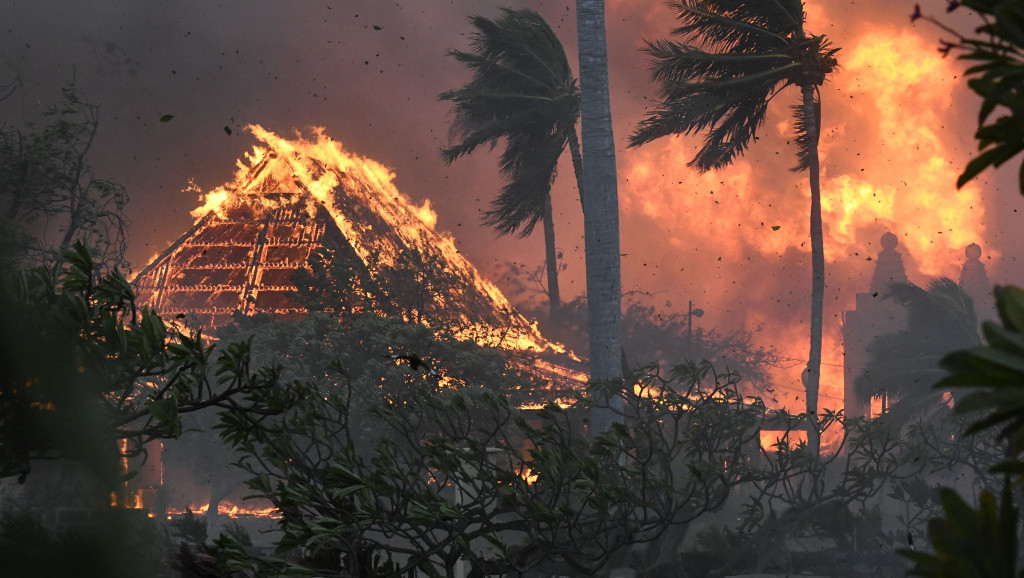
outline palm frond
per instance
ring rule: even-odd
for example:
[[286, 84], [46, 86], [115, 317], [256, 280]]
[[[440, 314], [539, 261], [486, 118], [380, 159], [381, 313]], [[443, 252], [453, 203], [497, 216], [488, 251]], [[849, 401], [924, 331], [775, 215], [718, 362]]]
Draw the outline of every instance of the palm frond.
[[[672, 0], [668, 5], [676, 11], [680, 25], [673, 33], [677, 40], [647, 41], [645, 50], [651, 57], [652, 78], [659, 84], [659, 105], [641, 121], [630, 138], [630, 146], [635, 147], [670, 134], [706, 133], [704, 143], [689, 165], [704, 170], [725, 166], [744, 153], [763, 124], [768, 104], [787, 85], [818, 85], [837, 65], [832, 47], [824, 36], [807, 36], [803, 30], [803, 7], [800, 0]], [[820, 104], [815, 100], [815, 119], [797, 117], [798, 168], [809, 165], [809, 152], [816, 143], [807, 129], [820, 126]]]
[[650, 42], [647, 50], [654, 57], [653, 76], [661, 83], [660, 98], [662, 105], [642, 120], [630, 138], [630, 146], [638, 146], [670, 134], [689, 134], [707, 131], [703, 146], [690, 164], [700, 170], [707, 170], [727, 165], [744, 152], [764, 121], [768, 104], [780, 86], [786, 83], [790, 69], [796, 66], [788, 56], [781, 54], [750, 55], [713, 53], [673, 42]]
[[776, 75], [780, 69], [789, 69], [794, 61], [792, 55], [779, 51], [755, 53], [727, 52], [710, 52], [698, 47], [672, 41], [647, 41], [644, 51], [651, 56], [651, 64], [652, 79], [661, 84], [663, 94], [667, 86], [695, 84], [708, 81], [732, 79], [740, 79], [752, 75]]
[[497, 115], [488, 122], [480, 122], [478, 117], [458, 115], [450, 128], [450, 133], [461, 138], [456, 144], [441, 149], [442, 158], [446, 164], [450, 164], [462, 156], [469, 154], [481, 146], [488, 144], [492, 150], [501, 140], [522, 127], [524, 121], [531, 117], [528, 111], [519, 114]]
[[957, 283], [948, 278], [940, 278], [930, 283], [927, 289], [908, 283], [892, 283], [882, 298], [893, 300], [908, 309], [907, 330], [877, 337], [868, 348], [868, 362], [863, 373], [855, 379], [855, 390], [862, 399], [882, 393], [899, 399], [905, 411], [920, 405], [935, 395], [932, 385], [946, 375], [939, 363], [948, 352], [969, 348], [980, 343], [977, 327], [977, 321], [970, 298]]
[[561, 42], [540, 15], [534, 10], [502, 8], [502, 15], [493, 21], [481, 16], [474, 16], [469, 19], [478, 32], [474, 35], [473, 52], [486, 61], [495, 62], [507, 62], [511, 68], [519, 70], [530, 70], [534, 78], [543, 79], [556, 84], [571, 73]]
[[797, 147], [797, 163], [792, 168], [792, 172], [801, 172], [810, 168], [812, 153], [816, 151], [818, 144], [821, 127], [821, 115], [820, 94], [815, 90], [813, 97], [813, 117], [808, 117], [808, 112], [803, 102], [792, 106], [791, 108], [795, 121], [795, 143]]
[[907, 309], [912, 318], [919, 318], [922, 322], [938, 318], [944, 323], [955, 321], [957, 326], [967, 329], [974, 334], [977, 330], [977, 318], [974, 310], [973, 301], [960, 285], [948, 277], [941, 277], [930, 282], [927, 290], [910, 283], [894, 283], [890, 285], [883, 298], [892, 299]]
[[927, 290], [910, 283], [892, 283], [882, 298], [892, 299], [908, 310], [908, 326], [916, 328], [923, 334], [950, 334], [963, 349], [980, 343], [978, 332], [978, 322], [972, 299], [956, 282], [949, 278], [943, 277], [931, 282]]
[[441, 150], [442, 159], [448, 164], [486, 144], [491, 147], [506, 144], [498, 167], [507, 183], [484, 214], [484, 222], [501, 234], [529, 235], [541, 217], [556, 174], [557, 164], [579, 117], [579, 90], [560, 40], [536, 11], [503, 8], [499, 17], [493, 20], [480, 16], [469, 18], [474, 28], [470, 51], [452, 51], [448, 53], [473, 73], [473, 79], [463, 87], [442, 93], [439, 98], [452, 102], [454, 115], [449, 137], [453, 144]]
[[909, 309], [920, 306], [928, 297], [928, 292], [915, 284], [907, 282], [891, 283], [888, 287], [883, 295], [883, 299], [891, 299], [897, 303]]
[[543, 215], [545, 203], [550, 194], [552, 184], [557, 176], [557, 164], [565, 145], [565, 140], [540, 137], [535, 133], [525, 131], [508, 136], [506, 149], [499, 162], [500, 169], [507, 182], [498, 196], [492, 201], [490, 209], [484, 213], [484, 222], [495, 229], [499, 235], [515, 234], [522, 238], [530, 235]]
[[[497, 59], [486, 57], [471, 53], [453, 50], [448, 54], [471, 70], [477, 71], [477, 78], [466, 87], [469, 88], [475, 86], [489, 90], [498, 90], [502, 87], [514, 88], [519, 91], [523, 90], [523, 84], [532, 85], [537, 91], [544, 91], [550, 87], [545, 78], [541, 78], [523, 71], [510, 64]], [[449, 91], [449, 93], [456, 93], [462, 91]]]
[[677, 36], [698, 38], [706, 46], [716, 51], [733, 52], [760, 52], [786, 44], [789, 39], [799, 36], [802, 32], [803, 12], [800, 0], [676, 0], [668, 5], [677, 11], [677, 19], [682, 23], [674, 32]]
[[962, 334], [974, 337], [972, 345], [980, 344], [980, 340], [977, 335], [977, 328], [979, 324], [973, 301], [969, 295], [958, 283], [947, 277], [942, 277], [933, 281], [929, 285], [929, 293], [935, 296], [937, 306], [951, 313], [951, 322], [957, 324]]
[[736, 158], [745, 152], [757, 131], [764, 122], [768, 106], [767, 95], [769, 91], [765, 91], [732, 103], [729, 109], [711, 129], [708, 133], [700, 150], [689, 164], [703, 171], [720, 168], [729, 165]]

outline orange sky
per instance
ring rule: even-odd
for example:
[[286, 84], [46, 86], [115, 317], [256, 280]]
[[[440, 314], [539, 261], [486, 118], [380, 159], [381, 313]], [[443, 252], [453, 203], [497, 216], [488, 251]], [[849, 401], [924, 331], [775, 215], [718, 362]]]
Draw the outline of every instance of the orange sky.
[[[447, 143], [448, 107], [436, 94], [465, 82], [468, 76], [444, 51], [468, 46], [468, 13], [494, 15], [499, 5], [535, 7], [548, 19], [575, 60], [573, 2], [527, 2], [338, 0], [301, 8], [268, 0], [198, 5], [137, 3], [132, 0], [44, 0], [0, 5], [0, 22], [10, 23], [0, 39], [0, 79], [16, 78], [22, 89], [0, 105], [0, 119], [14, 123], [31, 119], [56, 98], [58, 84], [75, 76], [85, 98], [102, 105], [102, 121], [93, 156], [98, 174], [125, 183], [132, 198], [130, 259], [137, 268], [190, 226], [196, 192], [181, 193], [190, 179], [207, 191], [232, 178], [235, 160], [255, 143], [242, 127], [255, 122], [279, 133], [318, 124], [349, 149], [393, 168], [398, 188], [419, 204], [429, 199], [438, 217], [437, 228], [452, 232], [461, 250], [485, 273], [497, 273], [504, 262], [541, 263], [542, 239], [498, 239], [480, 225], [479, 214], [499, 189], [495, 154], [480, 153], [444, 168], [437, 150]], [[895, 231], [912, 281], [923, 283], [932, 275], [956, 275], [965, 243], [981, 242], [992, 280], [1022, 282], [1017, 260], [1024, 257], [1019, 211], [1024, 209], [1011, 173], [988, 174], [958, 193], [954, 180], [975, 147], [970, 137], [978, 105], [962, 84], [960, 63], [937, 54], [938, 30], [909, 22], [913, 1], [808, 2], [808, 31], [828, 34], [840, 48], [841, 70], [823, 90], [822, 180], [828, 276], [825, 361], [835, 372], [842, 360], [838, 339], [842, 313], [868, 284], [881, 233]], [[672, 14], [661, 0], [610, 0], [608, 10], [612, 102], [618, 151], [624, 290], [649, 293], [658, 306], [678, 312], [691, 300], [708, 313], [699, 323], [722, 330], [748, 328], [762, 345], [776, 345], [794, 366], [779, 375], [781, 388], [798, 391], [800, 362], [806, 355], [809, 278], [806, 175], [789, 173], [793, 158], [788, 109], [798, 95], [783, 93], [775, 104], [760, 139], [743, 158], [727, 170], [699, 175], [685, 167], [698, 141], [672, 137], [633, 151], [624, 142], [655, 94], [640, 47], [644, 38], [663, 37], [672, 27]], [[583, 289], [582, 224], [570, 166], [564, 162], [554, 191], [558, 242], [567, 257], [563, 289], [570, 297]], [[825, 405], [838, 393], [835, 375], [826, 373]], [[925, 0], [922, 7], [941, 13], [945, 2]]]

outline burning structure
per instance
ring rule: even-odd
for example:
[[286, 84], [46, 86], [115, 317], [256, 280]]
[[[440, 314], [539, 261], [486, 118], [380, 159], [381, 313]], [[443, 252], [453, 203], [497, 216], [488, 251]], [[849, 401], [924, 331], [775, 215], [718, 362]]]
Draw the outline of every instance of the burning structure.
[[206, 194], [204, 205], [192, 213], [197, 219], [193, 227], [147, 265], [134, 280], [140, 300], [167, 317], [182, 315], [210, 330], [228, 321], [234, 312], [295, 316], [307, 313], [307, 306], [295, 300], [295, 275], [306, 269], [311, 258], [328, 257], [334, 270], [343, 269], [346, 301], [335, 306], [339, 313], [369, 311], [398, 316], [487, 346], [531, 355], [531, 370], [550, 379], [578, 385], [587, 379], [578, 366], [579, 359], [560, 345], [542, 338], [536, 326], [517, 313], [499, 289], [483, 277], [456, 248], [452, 236], [434, 230], [436, 218], [428, 203], [418, 207], [392, 185], [393, 174], [377, 162], [346, 152], [339, 143], [316, 128], [313, 139], [287, 140], [256, 125], [249, 128], [262, 143], [240, 162], [235, 180]]
[[[180, 317], [214, 334], [237, 314], [250, 315], [264, 313], [285, 317], [301, 317], [313, 308], [296, 279], [331, 283], [330, 299], [318, 301], [315, 306], [340, 316], [371, 312], [425, 325], [432, 332], [509, 352], [511, 364], [541, 389], [533, 399], [553, 400], [582, 385], [587, 379], [580, 360], [563, 346], [544, 338], [533, 323], [514, 311], [506, 297], [459, 252], [451, 236], [433, 229], [437, 219], [428, 202], [418, 207], [394, 187], [391, 172], [377, 162], [344, 151], [341, 144], [316, 129], [312, 139], [286, 139], [255, 125], [249, 128], [261, 143], [239, 161], [235, 180], [204, 195], [204, 205], [192, 213], [196, 223], [140, 271], [134, 280], [139, 301], [156, 309], [165, 319]], [[308, 270], [315, 262], [330, 278], [311, 276]], [[230, 514], [231, 504], [220, 502], [220, 512]], [[206, 506], [193, 507], [194, 511], [205, 512]]]

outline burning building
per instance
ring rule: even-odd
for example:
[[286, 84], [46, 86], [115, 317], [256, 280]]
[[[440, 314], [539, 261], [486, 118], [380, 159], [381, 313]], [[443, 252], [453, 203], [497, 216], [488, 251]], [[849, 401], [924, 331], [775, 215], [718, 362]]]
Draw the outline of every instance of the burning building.
[[[581, 360], [563, 346], [543, 338], [535, 325], [516, 312], [506, 297], [459, 252], [451, 235], [435, 230], [436, 217], [427, 202], [418, 207], [392, 185], [393, 174], [379, 163], [345, 151], [340, 144], [317, 129], [312, 138], [285, 139], [256, 125], [249, 128], [261, 143], [241, 160], [234, 180], [205, 194], [202, 207], [193, 212], [194, 225], [157, 256], [133, 279], [140, 303], [151, 306], [167, 319], [180, 317], [214, 335], [236, 315], [270, 314], [285, 317], [300, 317], [310, 312], [310, 301], [302, 299], [298, 280], [313, 262], [324, 264], [333, 276], [335, 302], [316, 304], [338, 316], [374, 313], [424, 325], [434, 333], [508, 351], [512, 365], [539, 389], [530, 399], [552, 401], [587, 382]], [[231, 515], [230, 487], [211, 487], [209, 501], [220, 504], [219, 513]], [[200, 494], [183, 497], [194, 511], [205, 512], [204, 498]]]
[[234, 181], [205, 194], [205, 204], [194, 212], [195, 225], [155, 258], [134, 279], [140, 301], [153, 307], [166, 318], [182, 315], [203, 328], [215, 330], [237, 312], [299, 316], [308, 311], [296, 298], [295, 274], [306, 269], [311, 258], [325, 256], [346, 271], [345, 292], [349, 299], [337, 308], [355, 312], [372, 310], [454, 333], [456, 338], [473, 340], [482, 345], [531, 355], [531, 372], [578, 385], [586, 380], [576, 357], [559, 344], [544, 339], [535, 326], [515, 311], [505, 296], [459, 253], [451, 236], [435, 230], [436, 216], [427, 202], [417, 207], [392, 184], [393, 174], [379, 163], [345, 151], [340, 144], [317, 129], [313, 139], [285, 139], [256, 125], [249, 128], [262, 143], [241, 161]]

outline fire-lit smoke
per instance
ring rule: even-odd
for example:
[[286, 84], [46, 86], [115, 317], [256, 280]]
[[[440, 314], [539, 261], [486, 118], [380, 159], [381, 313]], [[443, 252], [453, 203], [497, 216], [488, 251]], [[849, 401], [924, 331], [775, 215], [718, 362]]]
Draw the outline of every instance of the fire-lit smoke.
[[[830, 225], [831, 261], [843, 253], [841, 246], [854, 246], [881, 225], [899, 234], [902, 250], [912, 258], [919, 273], [930, 276], [946, 274], [962, 259], [964, 247], [982, 238], [985, 213], [978, 185], [972, 183], [957, 191], [955, 182], [963, 166], [963, 156], [950, 149], [945, 124], [954, 99], [946, 81], [957, 76], [956, 61], [945, 59], [928, 42], [908, 30], [879, 29], [860, 36], [846, 51], [845, 70], [837, 80], [838, 100], [846, 99], [842, 120], [836, 119], [821, 148], [827, 169], [823, 183], [823, 214]], [[860, 132], [863, 136], [856, 141], [869, 144], [869, 151], [859, 151], [850, 159], [851, 146], [846, 136]], [[833, 164], [828, 161], [835, 156], [841, 157]]]
[[[855, 292], [867, 290], [882, 233], [895, 232], [912, 282], [939, 275], [957, 277], [966, 244], [984, 241], [984, 210], [980, 187], [972, 183], [957, 191], [955, 182], [967, 159], [961, 138], [947, 127], [955, 114], [954, 91], [960, 64], [937, 53], [934, 42], [905, 27], [866, 27], [841, 41], [840, 70], [822, 89], [821, 182], [827, 276], [821, 407], [841, 408], [843, 376], [842, 311], [853, 308]], [[790, 107], [800, 96], [792, 89], [776, 98], [757, 142], [730, 167], [701, 174], [687, 167], [699, 145], [699, 137], [672, 137], [619, 153], [620, 201], [624, 217], [624, 271], [643, 279], [634, 285], [693, 299], [725, 324], [754, 331], [758, 344], [775, 346], [790, 363], [776, 375], [785, 403], [796, 410], [804, 404], [799, 375], [807, 359], [810, 285], [809, 190], [806, 173], [791, 173], [795, 158]], [[810, 29], [837, 30], [820, 4], [809, 10]], [[633, 128], [616, 127], [620, 134]]]
[[[90, 160], [98, 174], [122, 183], [132, 195], [130, 260], [138, 267], [189, 227], [195, 196], [167, 194], [192, 176], [206, 188], [224, 181], [251, 121], [281, 127], [321, 126], [352, 148], [394, 167], [399, 187], [420, 208], [429, 196], [441, 230], [452, 231], [465, 257], [491, 274], [511, 260], [537, 267], [544, 259], [540, 238], [496, 240], [478, 217], [501, 187], [495, 156], [482, 152], [445, 168], [436, 151], [447, 144], [450, 106], [436, 95], [467, 82], [470, 72], [445, 55], [449, 49], [469, 49], [467, 15], [496, 16], [497, 5], [468, 1], [418, 3], [353, 0], [297, 8], [290, 3], [251, 0], [242, 19], [233, 6], [172, 4], [160, 18], [126, 0], [95, 3], [87, 10], [51, 10], [46, 3], [0, 3], [0, 16], [19, 25], [0, 38], [0, 48], [11, 57], [0, 65], [22, 88], [0, 104], [4, 118], [16, 123], [34, 119], [55, 100], [60, 85], [73, 77], [87, 99], [103, 105], [104, 114]], [[921, 283], [934, 274], [956, 275], [965, 243], [980, 242], [995, 280], [1020, 282], [1015, 261], [1024, 241], [1015, 210], [1024, 210], [1014, 179], [983, 174], [984, 198], [974, 184], [958, 192], [952, 184], [976, 145], [971, 138], [977, 111], [955, 58], [942, 59], [936, 49], [943, 32], [909, 19], [915, 0], [806, 0], [807, 31], [829, 36], [839, 48], [840, 71], [823, 88], [822, 170], [828, 262], [825, 365], [825, 403], [835, 407], [842, 356], [839, 327], [857, 292], [868, 288], [881, 233], [896, 232], [911, 281]], [[625, 150], [626, 139], [654, 96], [641, 41], [666, 37], [677, 23], [662, 0], [607, 0], [608, 52], [622, 204], [623, 288], [656, 295], [653, 303], [668, 313], [685, 313], [688, 299], [706, 312], [701, 328], [753, 330], [757, 345], [776, 345], [793, 365], [778, 376], [779, 386], [799, 395], [802, 364], [806, 358], [809, 279], [806, 176], [787, 172], [794, 161], [788, 106], [797, 101], [794, 92], [780, 94], [759, 140], [736, 166], [716, 174], [695, 175], [685, 167], [698, 141], [666, 138], [638, 150]], [[558, 245], [567, 259], [561, 287], [566, 300], [584, 292], [582, 219], [569, 163], [561, 165], [554, 196]], [[523, 0], [515, 5], [539, 10], [565, 45], [571, 62], [577, 61], [573, 4]], [[948, 18], [943, 0], [927, 0], [921, 8]]]

